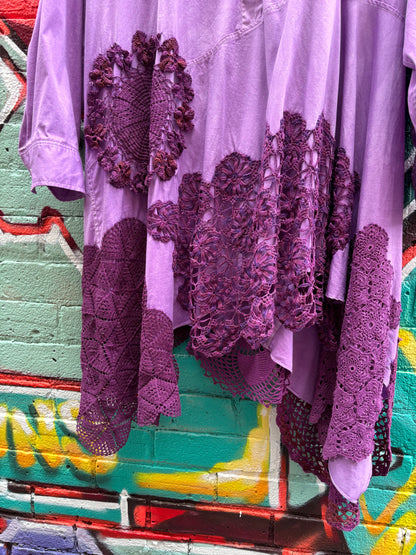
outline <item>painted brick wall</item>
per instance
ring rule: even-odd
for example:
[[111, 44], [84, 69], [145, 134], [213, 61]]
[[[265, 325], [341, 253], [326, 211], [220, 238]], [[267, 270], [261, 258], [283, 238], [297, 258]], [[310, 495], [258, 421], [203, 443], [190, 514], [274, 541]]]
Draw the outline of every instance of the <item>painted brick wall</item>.
[[[128, 554], [188, 553], [204, 555], [251, 552], [296, 553], [416, 554], [416, 204], [410, 185], [406, 183], [404, 221], [403, 311], [396, 400], [393, 427], [394, 465], [389, 477], [373, 479], [370, 488], [361, 500], [362, 524], [354, 531], [343, 535], [329, 528], [323, 520], [327, 501], [326, 487], [301, 471], [280, 447], [273, 411], [250, 402], [235, 400], [211, 382], [181, 345], [177, 350], [183, 415], [175, 419], [163, 418], [157, 428], [134, 428], [126, 446], [116, 455], [106, 458], [90, 456], [77, 441], [74, 424], [79, 402], [80, 271], [82, 263], [82, 202], [60, 203], [45, 189], [34, 195], [29, 190], [30, 177], [17, 154], [18, 135], [24, 106], [26, 54], [36, 12], [37, 0], [0, 0], [0, 515], [0, 553], [97, 553]], [[408, 147], [406, 167], [409, 171], [413, 162], [414, 150]]]

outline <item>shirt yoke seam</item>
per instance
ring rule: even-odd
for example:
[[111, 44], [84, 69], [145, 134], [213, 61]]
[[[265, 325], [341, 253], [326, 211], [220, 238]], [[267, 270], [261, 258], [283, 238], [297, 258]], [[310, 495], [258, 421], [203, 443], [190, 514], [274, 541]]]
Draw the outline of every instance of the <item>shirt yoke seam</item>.
[[233, 40], [241, 38], [263, 24], [264, 22], [264, 15], [267, 14], [278, 11], [286, 5], [288, 0], [280, 0], [279, 3], [264, 10], [262, 17], [255, 21], [250, 25], [246, 27], [238, 29], [228, 34], [223, 37], [213, 46], [206, 51], [201, 55], [196, 58], [189, 60], [187, 65], [190, 66], [199, 63], [212, 56], [216, 52], [217, 52], [222, 45]]
[[390, 13], [399, 19], [399, 20], [404, 21], [404, 15], [398, 10], [389, 4], [388, 4], [382, 0], [366, 0], [367, 3], [374, 6], [384, 10]]

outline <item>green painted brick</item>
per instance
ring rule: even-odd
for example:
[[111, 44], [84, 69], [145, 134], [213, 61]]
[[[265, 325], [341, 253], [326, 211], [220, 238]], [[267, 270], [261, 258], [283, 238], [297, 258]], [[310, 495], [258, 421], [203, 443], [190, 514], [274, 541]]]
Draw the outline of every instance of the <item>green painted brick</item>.
[[385, 516], [381, 519], [383, 511], [386, 507], [393, 499], [395, 495], [395, 492], [390, 490], [378, 489], [370, 487], [365, 493], [365, 500], [371, 517], [374, 519], [380, 518], [380, 523], [386, 525], [392, 526], [398, 521], [401, 516], [410, 511], [414, 511], [416, 504], [416, 494], [412, 493], [405, 498], [402, 498], [401, 503], [392, 503], [392, 507], [396, 508], [392, 517], [387, 510]]
[[124, 447], [118, 452], [118, 459], [124, 463], [134, 461], [138, 464], [142, 462], [148, 462], [154, 460], [154, 438], [155, 428], [151, 427], [140, 427], [133, 422], [130, 432], [128, 440]]
[[397, 461], [397, 457], [393, 454], [392, 466], [396, 465], [395, 470], [390, 470], [387, 476], [375, 476], [371, 478], [370, 487], [378, 489], [391, 490], [396, 490], [405, 484], [409, 478], [412, 471], [416, 464], [416, 460], [410, 455], [399, 456]]
[[413, 274], [406, 279], [402, 283], [402, 292], [401, 296], [402, 306], [402, 311], [401, 315], [400, 324], [403, 327], [410, 328], [416, 326], [416, 313], [415, 306], [416, 300], [415, 296], [416, 290], [416, 278], [412, 277]]
[[58, 201], [46, 187], [38, 187], [36, 194], [32, 193], [30, 189], [31, 178], [29, 172], [24, 168], [19, 170], [3, 169], [0, 166], [0, 209], [6, 216], [15, 215], [25, 216], [27, 215], [39, 217], [44, 206], [49, 206], [58, 210], [64, 216], [74, 215], [75, 216], [82, 216], [83, 210], [83, 201], [79, 200], [70, 202], [64, 202]]
[[59, 312], [59, 317], [58, 332], [57, 336], [60, 342], [67, 344], [69, 343], [74, 344], [79, 344], [81, 335], [81, 307], [62, 307]]
[[411, 372], [413, 373], [407, 372], [409, 373], [399, 373], [397, 380], [399, 386], [397, 389], [397, 393], [394, 400], [394, 412], [399, 413], [403, 412], [407, 414], [414, 412], [415, 403], [416, 381], [416, 372]]
[[222, 434], [241, 435], [246, 436], [249, 430], [257, 426], [256, 404], [246, 404], [241, 401], [237, 403], [233, 399], [203, 395], [181, 394], [181, 416], [174, 418], [162, 417], [159, 424], [165, 429], [195, 432], [218, 433]]
[[[67, 256], [61, 246], [58, 242], [45, 244], [44, 242], [39, 241], [35, 235], [14, 237], [9, 234], [1, 237], [0, 242], [0, 261], [30, 262], [72, 264], [74, 263]], [[78, 246], [81, 250], [83, 243], [83, 221], [81, 217], [65, 217], [64, 224]], [[8, 223], [29, 224], [37, 223], [38, 216], [9, 216], [4, 218]]]
[[[152, 464], [130, 464], [130, 470], [117, 467], [109, 478], [113, 480], [110, 484], [120, 484], [120, 479], [129, 493], [144, 496], [149, 496], [200, 501], [218, 501], [216, 492], [217, 482], [216, 474], [207, 475], [208, 480], [202, 487], [199, 483], [195, 488], [195, 492], [189, 491], [184, 493], [182, 487], [185, 482], [191, 482], [195, 472], [192, 470], [180, 468], [177, 466], [156, 462]], [[173, 476], [171, 486], [161, 485], [157, 488], [157, 481], [158, 476], [153, 476], [156, 475], [164, 475], [164, 482], [169, 484], [169, 475]], [[101, 477], [97, 475], [97, 482], [101, 485], [102, 481]], [[150, 487], [150, 479], [152, 479], [152, 485], [156, 485], [155, 489]], [[180, 472], [179, 478], [175, 473]], [[115, 481], [114, 478], [118, 473], [118, 477]]]
[[246, 443], [245, 438], [241, 438], [219, 434], [212, 435], [203, 433], [198, 434], [160, 430], [155, 431], [155, 459], [159, 462], [164, 462], [188, 468], [208, 470], [218, 463], [227, 462], [232, 460], [241, 458]]
[[416, 456], [416, 423], [414, 418], [414, 414], [407, 415], [403, 414], [393, 414], [391, 431], [392, 443], [393, 447], [402, 449], [405, 454]]
[[95, 477], [95, 486], [108, 491], [120, 492], [124, 489], [130, 494], [137, 494], [142, 493], [140, 488], [136, 482], [135, 477], [138, 472], [146, 471], [149, 468], [154, 469], [153, 472], [158, 472], [158, 467], [153, 463], [147, 465], [135, 460], [128, 461], [120, 460], [111, 472], [104, 473], [100, 472], [101, 468], [106, 464], [106, 457], [102, 458], [98, 457], [96, 463], [97, 471]]
[[76, 345], [72, 346], [50, 343], [39, 343], [33, 344], [9, 341], [0, 341], [0, 368], [5, 370], [47, 377], [74, 379], [81, 379], [80, 358], [80, 348]]
[[231, 434], [236, 433], [237, 422], [236, 419], [236, 413], [231, 399], [210, 397], [199, 395], [183, 394], [181, 397], [181, 416], [174, 418], [162, 417], [159, 424], [165, 429], [195, 432], [220, 433]]
[[19, 169], [23, 169], [24, 165], [19, 155], [18, 150], [19, 135], [20, 129], [20, 124], [16, 124], [6, 123], [1, 131], [1, 139], [0, 160], [0, 167], [8, 170]]
[[81, 305], [81, 277], [79, 272], [74, 266], [67, 264], [52, 264], [6, 261], [2, 261], [0, 265], [0, 300], [46, 302], [57, 302], [67, 305]]
[[47, 342], [53, 340], [57, 334], [58, 312], [56, 305], [44, 303], [37, 303], [13, 301], [0, 301], [0, 339], [28, 340], [31, 342]]
[[179, 387], [181, 392], [186, 393], [201, 393], [205, 395], [211, 395], [232, 398], [232, 395], [227, 391], [221, 388], [218, 384], [214, 384], [212, 379], [204, 375], [204, 371], [201, 367], [199, 362], [192, 356], [187, 353], [186, 348], [186, 342], [184, 342], [174, 350], [175, 356], [179, 366]]

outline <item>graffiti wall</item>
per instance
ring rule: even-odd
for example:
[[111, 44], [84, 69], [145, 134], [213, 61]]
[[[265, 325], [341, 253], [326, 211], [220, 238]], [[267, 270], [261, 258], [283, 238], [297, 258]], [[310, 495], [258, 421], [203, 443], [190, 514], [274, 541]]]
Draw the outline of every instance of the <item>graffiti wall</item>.
[[182, 415], [176, 419], [162, 418], [158, 427], [133, 429], [127, 444], [118, 454], [107, 458], [89, 455], [76, 439], [75, 422], [79, 404], [80, 376], [80, 274], [82, 266], [82, 202], [60, 203], [45, 189], [33, 196], [29, 188], [30, 177], [16, 153], [26, 91], [25, 80], [26, 56], [37, 7], [37, 0], [0, 0], [0, 553], [25, 554], [29, 553], [154, 554], [181, 553], [207, 555], [257, 552], [270, 553], [336, 553], [416, 555], [416, 202], [409, 181], [416, 151], [409, 146], [406, 154], [405, 177], [403, 277], [403, 307], [398, 379], [392, 438], [395, 459], [389, 477], [373, 479], [369, 489], [361, 499], [362, 524], [352, 532], [343, 534], [329, 527], [324, 520], [327, 503], [327, 486], [304, 474], [281, 447], [273, 409], [233, 398], [205, 377], [197, 362], [188, 355], [183, 344], [175, 350], [180, 369]]

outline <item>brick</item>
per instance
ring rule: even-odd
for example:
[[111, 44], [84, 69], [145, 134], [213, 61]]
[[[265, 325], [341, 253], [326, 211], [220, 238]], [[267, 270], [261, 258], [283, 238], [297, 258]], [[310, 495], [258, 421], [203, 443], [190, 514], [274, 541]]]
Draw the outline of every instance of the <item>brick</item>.
[[397, 393], [394, 400], [394, 411], [396, 414], [402, 412], [406, 414], [413, 413], [415, 405], [416, 377], [416, 372], [406, 373], [399, 372], [397, 379]]
[[61, 552], [75, 551], [75, 535], [71, 526], [53, 526], [42, 524], [33, 523], [26, 521], [20, 521], [21, 526], [17, 529], [12, 542], [17, 545], [16, 552], [20, 549], [33, 549], [34, 553], [41, 553], [45, 550], [49, 550], [53, 552]]
[[10, 261], [0, 262], [0, 300], [46, 302], [59, 302], [66, 305], [81, 305], [81, 276], [74, 266], [66, 264], [23, 263]]
[[345, 540], [337, 540], [340, 536], [337, 534], [327, 534], [322, 519], [305, 518], [283, 514], [278, 517], [274, 523], [274, 542], [277, 547], [282, 548], [288, 548], [292, 550], [302, 552], [305, 546], [313, 553], [320, 552], [340, 553], [349, 551], [347, 546]]
[[123, 461], [130, 462], [134, 461], [138, 464], [144, 461], [150, 462], [154, 459], [154, 428], [139, 427], [133, 423], [130, 431], [129, 438], [126, 444], [118, 453], [118, 460]]
[[0, 341], [0, 368], [11, 371], [47, 377], [51, 377], [73, 379], [81, 379], [80, 358], [80, 348], [76, 345], [72, 346], [50, 343], [26, 343], [14, 341]]
[[11, 215], [20, 216], [40, 216], [43, 206], [49, 206], [60, 211], [63, 216], [73, 215], [77, 216], [81, 216], [83, 211], [83, 201], [79, 200], [70, 202], [64, 202], [58, 201], [46, 187], [39, 187], [35, 195], [30, 190], [30, 184], [31, 180], [29, 172], [23, 167], [20, 170], [2, 169], [0, 163], [0, 207], [6, 218]]
[[30, 342], [47, 342], [53, 340], [57, 334], [58, 309], [55, 305], [44, 303], [25, 303], [17, 301], [0, 301], [0, 339], [13, 339], [18, 341], [24, 339]]
[[[161, 418], [160, 424], [165, 429], [193, 432], [198, 432], [202, 430], [208, 433], [214, 433], [235, 434], [237, 426], [236, 413], [231, 399], [210, 397], [199, 395], [183, 394], [181, 397], [181, 416], [174, 418], [169, 418], [165, 417]], [[214, 415], [221, 415], [221, 418], [215, 418]]]
[[244, 439], [220, 434], [211, 435], [203, 433], [199, 434], [168, 431], [158, 429], [155, 433], [155, 459], [160, 462], [164, 461], [170, 464], [176, 464], [190, 468], [199, 468], [207, 470], [217, 464], [221, 470], [221, 462], [240, 458], [243, 453], [245, 445]]
[[0, 162], [0, 168], [8, 170], [21, 170], [25, 167], [18, 153], [18, 149], [20, 125], [8, 123], [3, 126], [1, 133]]
[[413, 457], [409, 455], [393, 455], [393, 459], [392, 464], [393, 470], [390, 470], [387, 476], [375, 476], [371, 478], [370, 487], [378, 489], [389, 490], [395, 490], [402, 486], [408, 479], [415, 465], [415, 461]]
[[262, 517], [245, 512], [233, 511], [223, 511], [218, 506], [213, 510], [200, 511], [194, 509], [194, 505], [190, 504], [155, 500], [151, 500], [150, 507], [150, 526], [162, 531], [171, 531], [170, 518], [175, 521], [175, 532], [183, 534], [195, 534], [224, 537], [229, 541], [246, 541], [259, 545], [272, 543], [269, 537], [270, 527], [270, 518], [267, 513]]
[[[400, 493], [393, 491], [369, 487], [365, 493], [364, 497], [371, 519], [377, 520], [377, 524], [382, 527], [391, 526], [405, 513], [409, 512], [414, 514], [414, 509], [416, 506], [416, 494], [411, 492], [410, 490]], [[362, 522], [370, 525], [374, 522], [365, 522], [364, 516]]]
[[218, 501], [226, 503], [235, 503], [245, 505], [260, 505], [264, 503], [268, 496], [269, 488], [268, 473], [249, 472], [249, 471], [237, 468], [232, 470], [219, 471], [217, 474], [217, 487]]
[[27, 18], [35, 18], [39, 1], [39, 0], [2, 0], [1, 10], [1, 14], [3, 18], [15, 18], [17, 17], [26, 19]]
[[[53, 237], [55, 242], [45, 244], [45, 236], [27, 235], [13, 236], [10, 234], [0, 235], [1, 261], [28, 262], [73, 264], [64, 251], [58, 240], [62, 240], [59, 234], [54, 235], [46, 238], [47, 242]], [[83, 239], [83, 221], [81, 217], [73, 216], [64, 218], [64, 224], [81, 250], [82, 249]], [[9, 216], [3, 218], [7, 223], [28, 224], [36, 224], [40, 213], [35, 216]]]
[[158, 462], [151, 465], [141, 465], [133, 470], [133, 475], [135, 486], [134, 493], [143, 496], [165, 497], [185, 500], [206, 501], [210, 502], [217, 501], [217, 477], [215, 473], [201, 472], [194, 472], [178, 468], [176, 465], [163, 465]]
[[411, 414], [393, 414], [391, 431], [392, 443], [395, 448], [401, 449], [404, 453], [416, 455], [416, 423]]
[[415, 294], [416, 286], [415, 280], [413, 277], [412, 279], [408, 278], [402, 282], [402, 311], [401, 315], [400, 322], [401, 327], [408, 328], [416, 327], [416, 298]]
[[179, 386], [181, 393], [192, 393], [225, 397], [232, 398], [231, 393], [221, 388], [219, 384], [214, 384], [213, 380], [204, 375], [204, 371], [197, 360], [186, 352], [186, 343], [183, 343], [174, 350], [176, 359], [180, 368], [179, 379]]
[[80, 342], [82, 317], [81, 316], [81, 307], [62, 307], [59, 313], [58, 335], [57, 336], [62, 343], [69, 344], [79, 344]]

